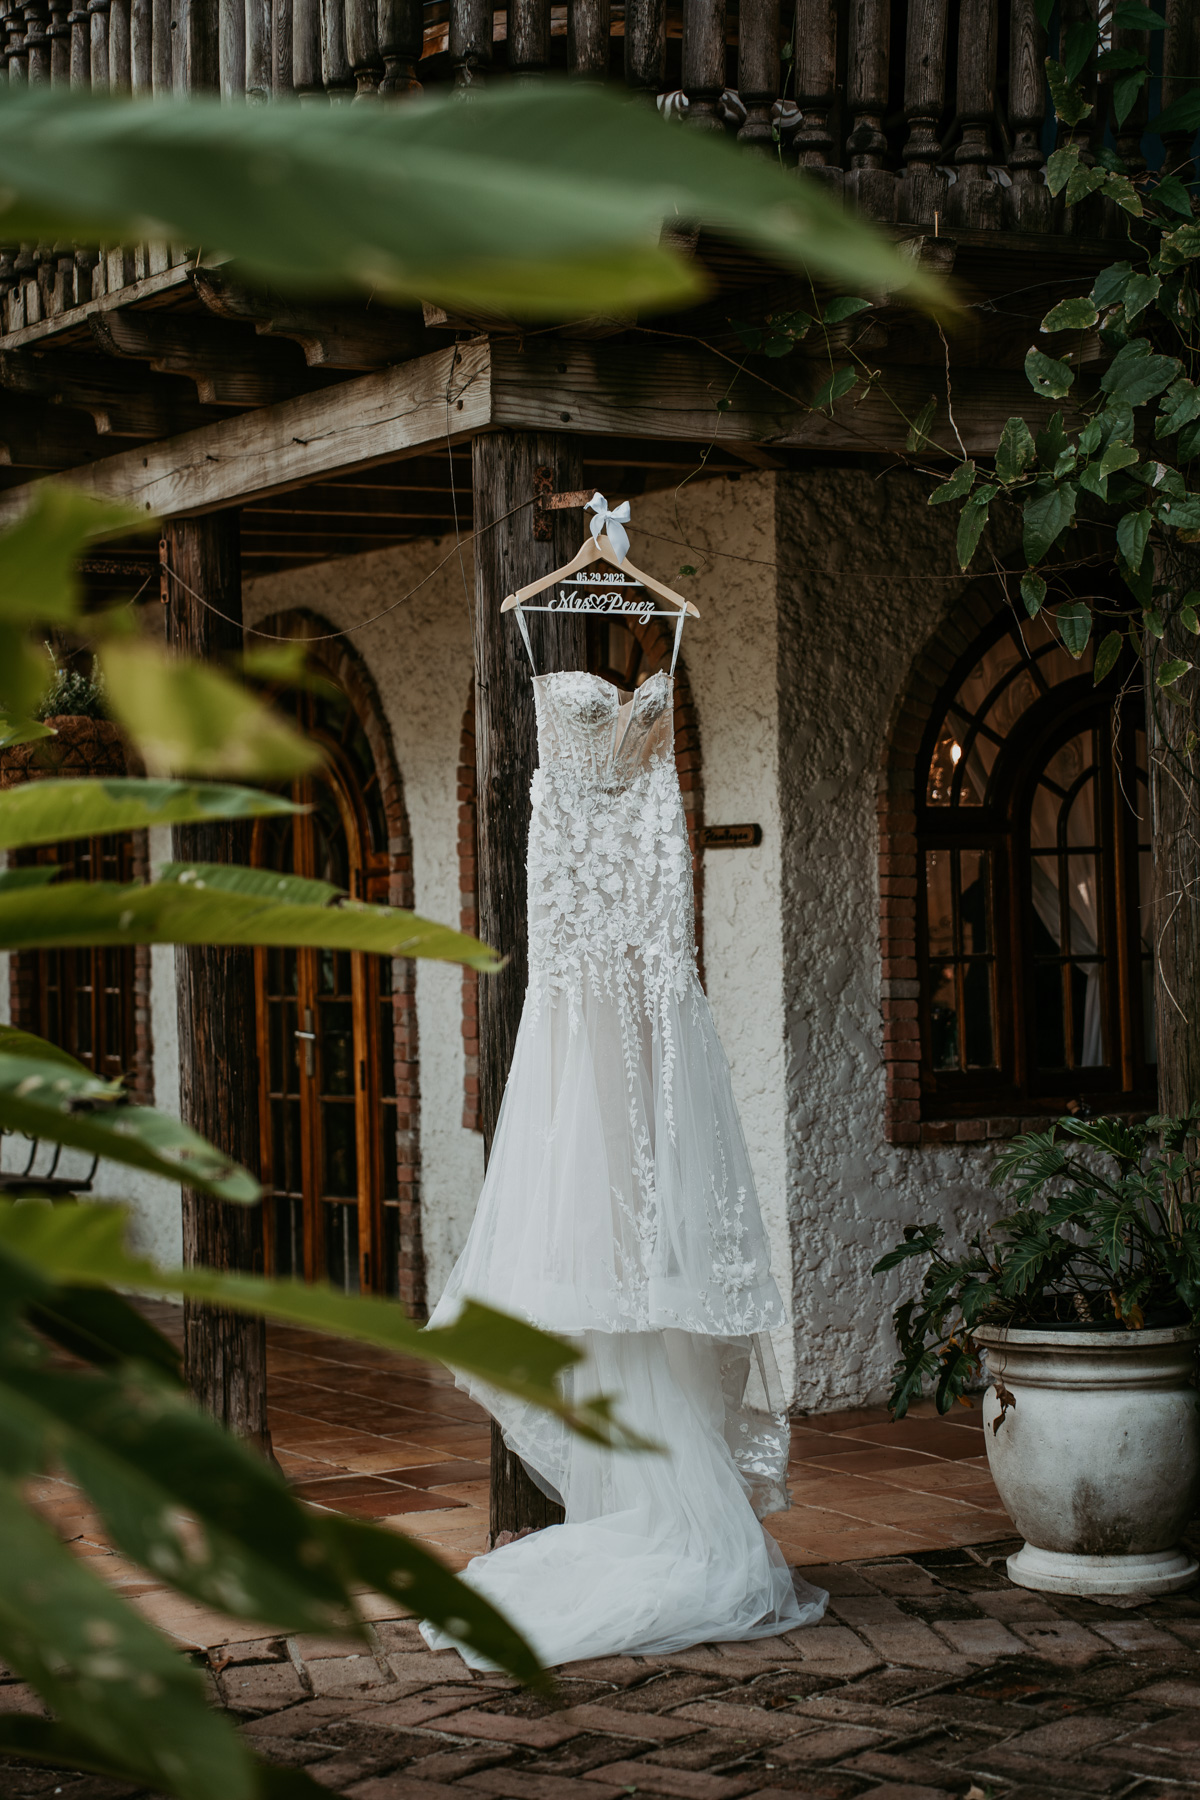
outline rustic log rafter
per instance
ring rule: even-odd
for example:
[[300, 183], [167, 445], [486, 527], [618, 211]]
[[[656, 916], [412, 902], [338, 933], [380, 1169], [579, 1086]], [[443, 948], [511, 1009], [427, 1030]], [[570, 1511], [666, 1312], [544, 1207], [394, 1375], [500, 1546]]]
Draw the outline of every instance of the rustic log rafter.
[[0, 350], [0, 388], [90, 414], [99, 434], [147, 439], [170, 437], [208, 424], [215, 415], [197, 402], [193, 385], [177, 377], [149, 377], [142, 371], [125, 370], [101, 354], [93, 355], [73, 350]]
[[116, 309], [94, 314], [88, 322], [97, 345], [109, 357], [145, 362], [154, 373], [180, 376], [193, 383], [200, 404], [241, 409], [269, 405], [337, 379], [335, 375], [309, 369], [294, 346], [286, 343], [260, 342], [249, 328], [202, 317]]
[[307, 303], [246, 289], [217, 269], [198, 269], [191, 278], [195, 292], [213, 316], [254, 326], [266, 353], [275, 339], [289, 339], [299, 345], [310, 368], [367, 371], [395, 364], [432, 347], [417, 313], [316, 302]]

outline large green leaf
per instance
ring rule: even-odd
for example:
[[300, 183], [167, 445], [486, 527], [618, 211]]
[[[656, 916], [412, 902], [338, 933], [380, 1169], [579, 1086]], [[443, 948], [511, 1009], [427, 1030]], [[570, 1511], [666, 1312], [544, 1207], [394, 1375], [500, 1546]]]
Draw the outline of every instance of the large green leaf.
[[0, 850], [12, 850], [89, 836], [98, 836], [150, 827], [252, 817], [300, 810], [290, 800], [259, 790], [228, 785], [124, 778], [107, 780], [47, 780], [15, 786], [0, 793]]
[[[48, 1719], [26, 1714], [0, 1714], [0, 1756], [10, 1756], [17, 1760], [106, 1776], [127, 1782], [139, 1774], [138, 1766], [102, 1752], [90, 1738]], [[329, 1788], [318, 1783], [302, 1769], [289, 1769], [250, 1758], [256, 1800], [329, 1800]]]
[[34, 1058], [65, 1065], [80, 1074], [87, 1076], [91, 1074], [81, 1062], [60, 1047], [22, 1028], [4, 1024], [0, 1028], [0, 1055], [22, 1058]]
[[471, 304], [550, 317], [682, 301], [698, 289], [696, 269], [657, 246], [662, 221], [682, 219], [718, 228], [773, 260], [844, 281], [940, 297], [937, 283], [813, 184], [721, 141], [668, 127], [645, 102], [549, 80], [537, 87], [497, 85], [472, 97], [416, 100], [402, 107], [302, 109], [294, 105], [230, 108], [213, 99], [135, 104], [29, 88], [12, 92], [0, 110], [0, 221], [5, 239], [135, 242], [148, 237], [223, 250], [261, 281], [308, 288], [358, 287], [383, 295]]
[[253, 1800], [257, 1788], [250, 1760], [229, 1720], [208, 1706], [203, 1679], [172, 1644], [162, 1637], [26, 1508], [10, 1481], [0, 1478], [0, 1656], [41, 1694], [65, 1729], [79, 1734], [113, 1764], [185, 1800], [210, 1800], [218, 1791], [228, 1800]]
[[[48, 654], [25, 636], [30, 626], [67, 626], [76, 618], [81, 603], [77, 559], [89, 542], [118, 530], [144, 527], [144, 520], [127, 508], [94, 498], [66, 484], [50, 483], [39, 489], [23, 516], [0, 535], [0, 706], [15, 715], [30, 714], [54, 677], [54, 665]], [[30, 741], [29, 722], [23, 722], [10, 741]]]
[[40, 1056], [29, 1057], [0, 1053], [0, 1127], [139, 1168], [229, 1201], [253, 1203], [262, 1191], [250, 1175], [178, 1119], [147, 1107], [119, 1104], [123, 1096], [119, 1083], [109, 1082], [76, 1065], [72, 1067]]
[[475, 939], [404, 910], [347, 901], [338, 906], [295, 904], [270, 892], [235, 892], [213, 880], [193, 877], [185, 865], [176, 881], [162, 880], [147, 885], [67, 882], [38, 892], [0, 893], [0, 946], [16, 949], [155, 943], [313, 947], [430, 958], [461, 963], [488, 972], [500, 966], [501, 958]]
[[1075, 514], [1076, 491], [1072, 484], [1067, 483], [1059, 487], [1052, 487], [1026, 501], [1023, 508], [1023, 547], [1028, 563], [1032, 565], [1040, 561], [1072, 522]]
[[487, 1307], [468, 1301], [455, 1323], [430, 1330], [410, 1320], [394, 1302], [367, 1296], [343, 1295], [328, 1287], [226, 1274], [208, 1268], [164, 1269], [130, 1254], [125, 1247], [126, 1213], [120, 1206], [98, 1203], [48, 1205], [28, 1202], [0, 1204], [0, 1248], [16, 1273], [32, 1284], [36, 1298], [63, 1284], [113, 1286], [132, 1291], [180, 1294], [239, 1310], [342, 1335], [475, 1374], [497, 1389], [548, 1409], [593, 1441], [642, 1448], [644, 1443], [613, 1421], [610, 1401], [604, 1396], [566, 1401], [558, 1385], [560, 1376], [581, 1360], [581, 1352], [567, 1342]]
[[1101, 380], [1101, 386], [1113, 399], [1131, 406], [1137, 406], [1156, 396], [1181, 374], [1181, 365], [1177, 358], [1152, 353], [1148, 341], [1143, 338], [1135, 338], [1120, 350]]
[[286, 779], [319, 765], [322, 759], [317, 746], [249, 689], [214, 667], [168, 655], [162, 647], [144, 640], [109, 642], [99, 652], [108, 704], [153, 775], [194, 775], [203, 778], [249, 778], [267, 781]]
[[181, 1355], [175, 1345], [122, 1296], [107, 1288], [58, 1287], [43, 1300], [32, 1304], [28, 1316], [39, 1332], [80, 1359], [102, 1367], [132, 1359], [146, 1364], [177, 1385], [181, 1382]]

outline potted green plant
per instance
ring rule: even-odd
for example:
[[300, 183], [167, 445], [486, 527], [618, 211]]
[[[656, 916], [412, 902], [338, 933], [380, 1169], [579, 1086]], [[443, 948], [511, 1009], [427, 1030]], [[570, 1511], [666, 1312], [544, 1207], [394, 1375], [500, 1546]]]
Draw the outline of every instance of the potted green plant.
[[1179, 1541], [1200, 1500], [1200, 1398], [1196, 1386], [1196, 1349], [1200, 1339], [1200, 1165], [1194, 1153], [1200, 1106], [1185, 1116], [1129, 1124], [1117, 1119], [1062, 1118], [1049, 1131], [1021, 1137], [997, 1157], [991, 1183], [1010, 1185], [1014, 1209], [956, 1254], [947, 1252], [941, 1225], [906, 1228], [903, 1242], [875, 1264], [877, 1274], [919, 1258], [925, 1264], [920, 1290], [896, 1307], [894, 1318], [900, 1349], [889, 1403], [896, 1418], [930, 1385], [942, 1413], [962, 1401], [987, 1367], [983, 1411], [988, 1459], [1001, 1499], [1026, 1543], [1008, 1562], [1010, 1578], [1024, 1586], [1085, 1595], [1140, 1598], [1185, 1586], [1197, 1576], [1197, 1562]]

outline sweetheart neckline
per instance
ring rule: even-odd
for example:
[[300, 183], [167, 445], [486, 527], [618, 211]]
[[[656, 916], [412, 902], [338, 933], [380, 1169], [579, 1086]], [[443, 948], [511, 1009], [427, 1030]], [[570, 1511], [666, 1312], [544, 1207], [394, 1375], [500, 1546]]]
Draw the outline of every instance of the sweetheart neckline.
[[618, 711], [624, 711], [635, 705], [639, 697], [654, 681], [662, 680], [670, 684], [674, 678], [665, 670], [654, 671], [639, 687], [632, 691], [621, 689], [605, 677], [590, 671], [563, 670], [550, 672], [532, 677], [535, 683], [552, 682], [566, 677], [587, 679], [618, 695]]

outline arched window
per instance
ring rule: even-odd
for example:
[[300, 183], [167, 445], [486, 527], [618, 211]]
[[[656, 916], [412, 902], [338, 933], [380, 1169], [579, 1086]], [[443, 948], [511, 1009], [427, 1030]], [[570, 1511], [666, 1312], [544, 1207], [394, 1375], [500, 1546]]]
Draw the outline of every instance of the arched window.
[[[1045, 620], [1019, 620], [1005, 608], [994, 617], [944, 673], [924, 717], [912, 778], [913, 878], [883, 885], [912, 888], [915, 1005], [896, 1004], [898, 983], [885, 981], [885, 1014], [891, 1011], [892, 1093], [917, 1104], [890, 1108], [900, 1141], [981, 1136], [1071, 1108], [1137, 1110], [1154, 1105], [1155, 1058], [1148, 903], [1149, 825], [1142, 698], [1137, 668], [1125, 662], [1096, 686], [1090, 649], [1077, 663]], [[904, 895], [885, 895], [885, 930], [896, 948]]]
[[[10, 958], [10, 1012], [14, 1024], [49, 1039], [103, 1078], [123, 1080], [133, 1099], [151, 1105], [154, 1095], [150, 1016], [150, 952], [147, 946], [20, 952]], [[115, 725], [89, 716], [65, 715], [50, 719], [57, 737], [7, 751], [0, 763], [0, 787], [52, 776], [60, 778], [122, 776], [126, 773], [126, 755]], [[147, 877], [148, 841], [144, 830], [48, 845], [17, 855], [18, 864], [56, 865], [66, 881], [99, 881], [124, 884]]]
[[[262, 1168], [271, 1196], [263, 1212], [267, 1266], [279, 1274], [327, 1280], [346, 1291], [373, 1290], [396, 1294], [417, 1312], [423, 1304], [416, 1155], [415, 1023], [410, 965], [401, 959], [323, 950], [264, 949], [256, 952]], [[355, 899], [411, 905], [411, 861], [395, 769], [379, 768], [387, 746], [371, 742], [361, 712], [345, 689], [323, 681], [319, 690], [279, 697], [295, 711], [300, 729], [325, 753], [323, 767], [293, 784], [291, 794], [307, 812], [260, 820], [254, 830], [255, 863], [333, 884]], [[320, 659], [334, 677], [356, 674], [362, 703], [370, 700], [364, 676], [338, 651]]]

